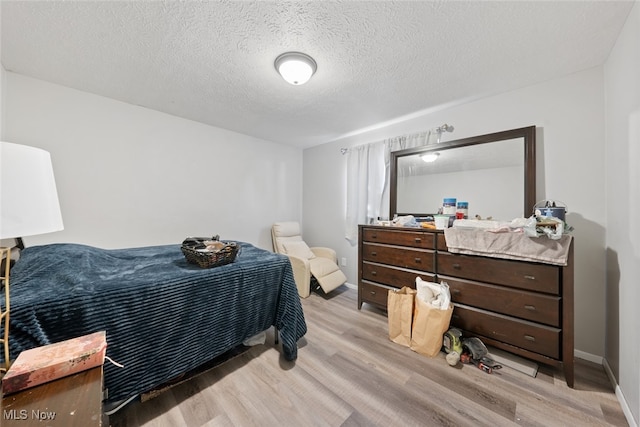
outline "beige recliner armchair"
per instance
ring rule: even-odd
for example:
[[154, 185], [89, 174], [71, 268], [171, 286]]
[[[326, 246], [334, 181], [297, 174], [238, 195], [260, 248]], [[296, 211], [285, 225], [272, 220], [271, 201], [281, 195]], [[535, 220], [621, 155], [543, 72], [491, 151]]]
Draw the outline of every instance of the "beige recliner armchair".
[[323, 247], [309, 247], [302, 239], [299, 223], [295, 222], [277, 222], [272, 227], [272, 237], [274, 252], [289, 256], [292, 267], [296, 284], [300, 297], [307, 298], [310, 293], [314, 279], [322, 290], [327, 294], [347, 281], [346, 277], [337, 264], [337, 258], [335, 250]]

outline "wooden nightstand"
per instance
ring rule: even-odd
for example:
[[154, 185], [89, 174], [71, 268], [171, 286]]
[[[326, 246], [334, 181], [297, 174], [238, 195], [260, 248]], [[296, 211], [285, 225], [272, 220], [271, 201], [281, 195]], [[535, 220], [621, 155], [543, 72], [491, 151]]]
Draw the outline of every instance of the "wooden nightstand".
[[100, 366], [85, 371], [12, 394], [3, 397], [0, 412], [1, 426], [6, 427], [16, 426], [21, 427], [36, 426], [67, 427], [76, 426], [80, 427], [101, 426], [103, 418], [102, 408], [103, 386], [103, 370]]

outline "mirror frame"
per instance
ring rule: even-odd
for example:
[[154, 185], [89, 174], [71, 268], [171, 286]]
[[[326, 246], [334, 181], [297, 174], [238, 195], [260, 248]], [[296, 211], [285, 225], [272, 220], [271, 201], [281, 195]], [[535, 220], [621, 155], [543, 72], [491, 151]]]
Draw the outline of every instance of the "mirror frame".
[[396, 151], [390, 153], [390, 203], [389, 218], [393, 218], [395, 214], [402, 215], [427, 216], [434, 213], [421, 213], [397, 212], [397, 182], [398, 158], [435, 151], [443, 151], [443, 150], [520, 138], [524, 139], [523, 155], [524, 159], [524, 190], [523, 213], [524, 218], [531, 216], [536, 200], [536, 126], [530, 126], [521, 128], [513, 129], [482, 135], [470, 137]]

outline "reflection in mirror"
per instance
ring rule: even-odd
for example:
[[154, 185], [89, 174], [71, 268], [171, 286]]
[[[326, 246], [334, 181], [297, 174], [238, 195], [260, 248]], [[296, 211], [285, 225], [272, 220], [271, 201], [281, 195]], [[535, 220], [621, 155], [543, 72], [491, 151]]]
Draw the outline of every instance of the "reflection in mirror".
[[[515, 218], [530, 216], [536, 201], [535, 180], [535, 126], [530, 126], [415, 148], [391, 152], [390, 201], [390, 216], [411, 214], [415, 216], [435, 215], [443, 205], [443, 198], [455, 198], [459, 202], [468, 202], [468, 219], [478, 215], [483, 218], [492, 217], [497, 220], [508, 221]], [[435, 162], [426, 163], [421, 157], [426, 154], [437, 154]]]
[[[519, 138], [487, 144], [481, 144], [411, 155], [399, 158], [397, 168], [397, 212], [417, 212], [434, 214], [442, 207], [444, 198], [455, 198], [459, 202], [468, 202], [468, 216], [473, 219], [477, 214], [484, 218], [492, 216], [496, 219], [508, 220], [522, 216], [522, 201], [524, 197], [524, 138]], [[421, 158], [426, 154], [439, 154], [432, 162], [426, 162]]]

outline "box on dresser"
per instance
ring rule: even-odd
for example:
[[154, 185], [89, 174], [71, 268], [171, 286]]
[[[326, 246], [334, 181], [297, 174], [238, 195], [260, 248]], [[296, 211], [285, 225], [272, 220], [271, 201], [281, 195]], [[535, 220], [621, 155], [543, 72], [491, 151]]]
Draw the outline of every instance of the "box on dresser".
[[574, 319], [573, 268], [573, 240], [570, 241], [566, 265], [449, 253], [443, 231], [412, 228], [402, 228], [361, 225], [359, 231], [358, 309], [365, 302], [386, 310], [387, 291], [404, 286], [415, 287], [415, 277], [419, 276], [426, 280], [445, 281], [449, 284], [454, 310], [450, 324], [463, 330], [466, 336], [476, 336], [489, 345], [541, 363], [563, 368], [567, 384], [573, 388], [574, 376]]
[[102, 366], [104, 362], [107, 344], [105, 330], [87, 335], [23, 351], [18, 356], [2, 379], [2, 394], [6, 395], [43, 384], [57, 379], [75, 374], [95, 367]]

